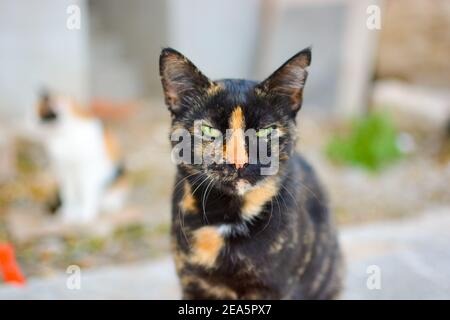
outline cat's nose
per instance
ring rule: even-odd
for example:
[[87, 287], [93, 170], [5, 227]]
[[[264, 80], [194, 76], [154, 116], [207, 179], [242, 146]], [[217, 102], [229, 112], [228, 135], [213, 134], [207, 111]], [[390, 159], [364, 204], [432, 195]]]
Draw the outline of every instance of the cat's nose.
[[247, 152], [245, 146], [245, 139], [244, 134], [242, 129], [234, 130], [231, 136], [227, 142], [225, 148], [225, 156], [228, 164], [232, 164], [237, 168], [235, 169], [240, 169], [244, 167], [248, 162], [248, 157]]
[[242, 161], [238, 162], [234, 163], [234, 164], [237, 170], [238, 169], [242, 169], [249, 163], [246, 161]]

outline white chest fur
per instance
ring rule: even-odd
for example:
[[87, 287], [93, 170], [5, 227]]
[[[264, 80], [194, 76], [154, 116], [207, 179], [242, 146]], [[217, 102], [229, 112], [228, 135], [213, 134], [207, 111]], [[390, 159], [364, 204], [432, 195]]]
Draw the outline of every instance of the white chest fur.
[[114, 174], [115, 164], [108, 155], [105, 143], [101, 122], [95, 119], [72, 119], [60, 123], [47, 131], [45, 144], [48, 150], [52, 165], [60, 186], [62, 202], [62, 216], [67, 220], [78, 222], [85, 222], [94, 219], [98, 214], [102, 198]]

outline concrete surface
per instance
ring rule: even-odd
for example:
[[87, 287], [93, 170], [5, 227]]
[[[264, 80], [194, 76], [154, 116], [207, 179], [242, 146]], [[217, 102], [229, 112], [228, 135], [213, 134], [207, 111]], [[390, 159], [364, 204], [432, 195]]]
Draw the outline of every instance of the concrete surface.
[[[441, 208], [408, 220], [390, 221], [374, 224], [341, 229], [341, 238], [347, 264], [347, 274], [343, 299], [450, 299], [450, 218], [450, 208]], [[180, 295], [172, 261], [169, 256], [156, 261], [148, 261], [136, 264], [86, 270], [81, 272], [81, 288], [77, 290], [69, 290], [66, 284], [70, 274], [61, 274], [50, 278], [40, 279], [30, 279], [25, 288], [0, 286], [0, 299], [178, 299]], [[369, 290], [366, 285], [372, 265], [381, 273], [380, 289]]]

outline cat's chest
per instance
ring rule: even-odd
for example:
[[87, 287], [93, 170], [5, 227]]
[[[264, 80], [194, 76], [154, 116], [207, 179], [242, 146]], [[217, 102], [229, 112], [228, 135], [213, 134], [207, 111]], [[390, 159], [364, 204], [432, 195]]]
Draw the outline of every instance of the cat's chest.
[[103, 159], [105, 156], [105, 148], [102, 137], [102, 131], [100, 127], [92, 124], [82, 124], [78, 125], [74, 125], [62, 128], [47, 138], [46, 144], [53, 161], [60, 163], [80, 163], [97, 159]]

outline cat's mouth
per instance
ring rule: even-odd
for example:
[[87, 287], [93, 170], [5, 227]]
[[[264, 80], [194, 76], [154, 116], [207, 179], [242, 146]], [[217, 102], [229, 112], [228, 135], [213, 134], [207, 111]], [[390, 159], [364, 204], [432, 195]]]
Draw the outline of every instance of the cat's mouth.
[[206, 175], [209, 179], [214, 181], [212, 185], [216, 186], [219, 189], [228, 194], [243, 195], [263, 180], [264, 180], [265, 176], [260, 174], [260, 166], [251, 164], [245, 166], [241, 168], [236, 168], [235, 166], [226, 164], [213, 164], [203, 168], [202, 173]]
[[238, 195], [242, 196], [243, 195], [247, 192], [252, 189], [253, 186], [248, 180], [240, 178], [236, 178], [238, 179], [220, 179], [216, 180], [217, 182], [215, 185], [221, 190], [226, 193], [232, 195]]
[[252, 188], [252, 184], [248, 181], [244, 179], [240, 178], [236, 180], [235, 185], [236, 192], [240, 195], [243, 195], [247, 192]]
[[237, 170], [226, 175], [222, 175], [219, 179], [216, 175], [216, 181], [218, 182], [217, 186], [221, 189], [227, 193], [232, 194], [243, 195], [247, 192], [256, 184], [251, 182], [252, 179], [242, 178]]

